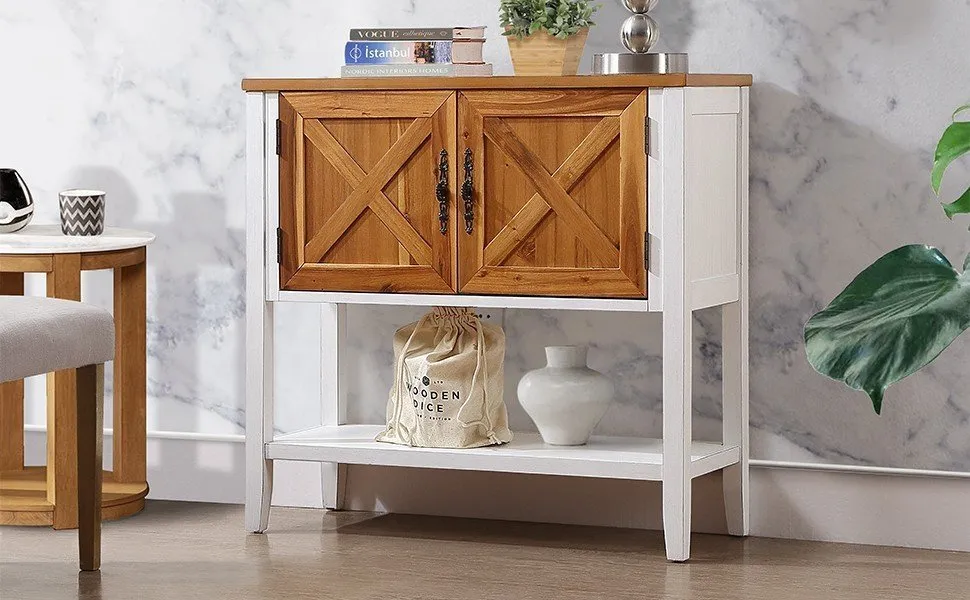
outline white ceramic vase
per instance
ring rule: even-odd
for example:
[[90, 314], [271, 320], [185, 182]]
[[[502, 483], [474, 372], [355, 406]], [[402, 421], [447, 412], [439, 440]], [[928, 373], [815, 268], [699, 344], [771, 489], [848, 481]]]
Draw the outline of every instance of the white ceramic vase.
[[535, 423], [544, 441], [554, 445], [581, 445], [587, 442], [593, 430], [605, 414], [614, 396], [614, 384], [609, 378], [587, 366], [587, 346], [551, 346], [546, 348], [547, 366], [527, 373], [521, 378], [517, 389], [519, 402]]

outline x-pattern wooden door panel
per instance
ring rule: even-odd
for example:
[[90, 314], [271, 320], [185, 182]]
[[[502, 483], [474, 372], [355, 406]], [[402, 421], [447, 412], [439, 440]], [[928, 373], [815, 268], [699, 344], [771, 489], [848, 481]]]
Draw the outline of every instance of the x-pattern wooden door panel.
[[[456, 221], [455, 194], [456, 95], [449, 91], [411, 92], [328, 92], [285, 94], [281, 96], [280, 219], [282, 234], [281, 289], [408, 292], [454, 292], [456, 272], [454, 257]], [[435, 192], [440, 180], [439, 165], [442, 149], [447, 153], [445, 232], [442, 228], [439, 201]]]
[[542, 91], [464, 92], [459, 95], [460, 152], [471, 149], [474, 226], [470, 234], [459, 231], [459, 290], [468, 293], [572, 296], [645, 297], [644, 240], [646, 228], [646, 157], [644, 149], [646, 94], [639, 90], [546, 90]]

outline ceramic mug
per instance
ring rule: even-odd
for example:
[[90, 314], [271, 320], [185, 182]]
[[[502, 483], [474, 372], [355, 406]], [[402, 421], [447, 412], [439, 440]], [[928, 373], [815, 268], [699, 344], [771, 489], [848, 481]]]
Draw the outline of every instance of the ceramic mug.
[[70, 236], [96, 236], [103, 234], [105, 221], [105, 192], [98, 190], [74, 189], [61, 192], [59, 196], [62, 234]]
[[15, 232], [26, 227], [32, 218], [34, 210], [34, 204], [31, 193], [23, 179], [15, 169], [0, 169], [0, 233], [10, 233]]

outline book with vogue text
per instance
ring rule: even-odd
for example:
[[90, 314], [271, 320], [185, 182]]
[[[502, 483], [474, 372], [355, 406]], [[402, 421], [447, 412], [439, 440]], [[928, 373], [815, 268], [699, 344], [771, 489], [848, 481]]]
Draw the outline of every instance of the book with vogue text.
[[486, 26], [477, 26], [475, 27], [434, 28], [356, 28], [350, 30], [350, 40], [355, 41], [434, 41], [439, 40], [444, 41], [464, 39], [484, 39]]

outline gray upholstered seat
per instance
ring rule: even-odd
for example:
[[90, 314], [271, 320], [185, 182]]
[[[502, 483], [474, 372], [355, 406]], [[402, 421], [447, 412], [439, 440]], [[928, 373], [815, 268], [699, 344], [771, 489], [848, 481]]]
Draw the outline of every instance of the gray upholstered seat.
[[0, 296], [0, 382], [14, 380], [60, 370], [104, 363], [114, 358], [114, 328], [112, 315], [104, 309], [72, 301], [36, 297]]

